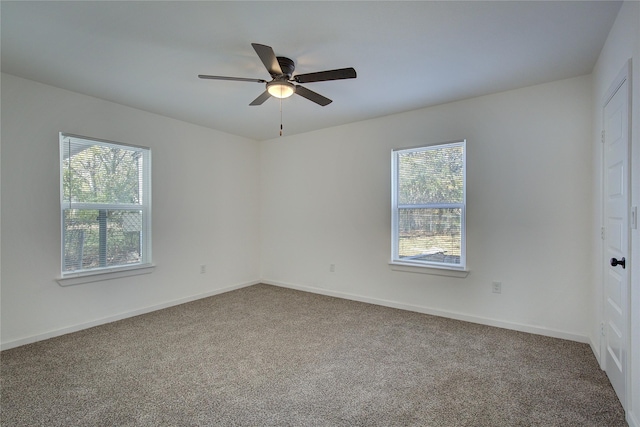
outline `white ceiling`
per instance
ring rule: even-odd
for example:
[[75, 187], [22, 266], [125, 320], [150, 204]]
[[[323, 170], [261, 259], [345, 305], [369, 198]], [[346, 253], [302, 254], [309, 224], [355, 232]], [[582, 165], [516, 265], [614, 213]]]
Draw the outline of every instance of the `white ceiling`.
[[280, 102], [274, 98], [256, 107], [248, 104], [265, 90], [262, 83], [200, 80], [198, 74], [269, 79], [269, 75], [251, 46], [252, 42], [272, 46], [277, 56], [286, 56], [296, 61], [296, 74], [354, 66], [358, 74], [357, 79], [310, 83], [304, 86], [335, 101], [324, 108], [296, 95], [281, 102], [285, 136], [501, 91], [590, 73], [619, 9], [621, 2], [571, 1], [434, 2], [430, 1], [255, 2], [117, 1], [59, 2], [1, 1], [1, 64], [3, 72], [253, 139], [264, 140], [279, 136]]

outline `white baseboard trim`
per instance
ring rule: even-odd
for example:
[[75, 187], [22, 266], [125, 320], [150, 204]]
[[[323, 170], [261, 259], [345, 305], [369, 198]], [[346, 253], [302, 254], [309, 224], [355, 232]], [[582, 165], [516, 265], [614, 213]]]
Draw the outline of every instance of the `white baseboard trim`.
[[194, 295], [139, 309], [99, 319], [93, 321], [67, 327], [7, 342], [0, 344], [0, 350], [5, 350], [75, 332], [104, 324], [182, 304], [189, 302], [261, 283], [340, 298], [411, 311], [491, 326], [585, 343], [589, 343], [597, 358], [599, 353], [595, 351], [596, 347], [586, 336], [579, 335], [551, 329], [488, 318], [469, 315], [462, 313], [437, 309], [359, 295], [313, 287], [268, 280], [257, 280], [229, 286], [200, 294]]
[[268, 280], [262, 280], [261, 283], [335, 297], [378, 305], [388, 307], [427, 314], [480, 324], [550, 337], [563, 339], [588, 344], [590, 341], [587, 336], [537, 326], [522, 324], [495, 319], [469, 315], [462, 313], [403, 303], [395, 301], [374, 298], [342, 292], [307, 286], [298, 285], [287, 283]]
[[600, 346], [599, 344], [594, 342], [592, 338], [590, 336], [589, 340], [589, 344], [594, 355], [597, 361], [600, 368], [602, 369], [602, 362], [600, 356]]
[[140, 315], [204, 298], [228, 292], [261, 283], [261, 281], [250, 281], [194, 295], [135, 310], [106, 317], [88, 322], [75, 325], [39, 334], [0, 344], [0, 350], [5, 350], [71, 333], [97, 326]]

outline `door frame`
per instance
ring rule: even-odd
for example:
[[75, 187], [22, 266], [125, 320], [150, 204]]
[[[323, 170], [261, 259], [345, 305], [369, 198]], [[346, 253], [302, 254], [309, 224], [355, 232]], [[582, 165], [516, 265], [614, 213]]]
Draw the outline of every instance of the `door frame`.
[[627, 103], [627, 113], [628, 117], [626, 130], [628, 143], [627, 156], [627, 171], [626, 178], [628, 186], [627, 212], [628, 216], [627, 232], [628, 236], [627, 249], [627, 266], [626, 270], [627, 280], [626, 311], [626, 329], [625, 344], [627, 355], [625, 362], [625, 401], [621, 403], [625, 411], [628, 412], [628, 402], [631, 395], [631, 325], [631, 298], [632, 276], [632, 237], [631, 228], [637, 228], [638, 218], [632, 216], [636, 213], [632, 211], [632, 178], [631, 174], [632, 156], [631, 148], [632, 138], [632, 110], [631, 59], [629, 59], [610, 85], [600, 106], [602, 154], [601, 169], [601, 230], [603, 230], [599, 262], [603, 265], [600, 286], [602, 303], [600, 317], [600, 366], [602, 370], [606, 370], [606, 361], [607, 341], [604, 335], [604, 324], [606, 317], [606, 280], [607, 268], [605, 256], [606, 249], [604, 235], [607, 231], [605, 227], [606, 200], [605, 187], [605, 175], [606, 171], [604, 138], [605, 120], [605, 108], [612, 98], [626, 81], [627, 87], [625, 99]]

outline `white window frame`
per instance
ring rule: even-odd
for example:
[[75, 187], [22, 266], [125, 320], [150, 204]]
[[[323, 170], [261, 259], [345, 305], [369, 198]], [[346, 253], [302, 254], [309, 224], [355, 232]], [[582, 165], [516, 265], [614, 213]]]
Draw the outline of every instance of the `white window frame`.
[[[391, 229], [392, 238], [391, 259], [390, 263], [395, 271], [394, 266], [407, 267], [406, 271], [417, 271], [413, 268], [417, 267], [421, 270], [428, 269], [433, 269], [467, 272], [466, 253], [466, 195], [467, 191], [466, 176], [466, 139], [457, 141], [424, 145], [415, 147], [396, 149], [392, 150], [391, 173], [391, 203], [392, 211], [391, 216], [392, 220]], [[463, 196], [462, 203], [448, 203], [426, 204], [398, 205], [399, 179], [399, 154], [432, 150], [460, 145], [463, 149]], [[427, 208], [431, 209], [444, 208], [457, 208], [461, 209], [460, 231], [461, 235], [460, 264], [455, 264], [421, 260], [412, 260], [399, 257], [399, 226], [400, 210], [407, 208]]]
[[[60, 170], [60, 208], [61, 234], [61, 275], [57, 280], [60, 285], [65, 286], [149, 273], [153, 271], [151, 237], [151, 152], [150, 148], [60, 132], [59, 136], [60, 152], [59, 166]], [[90, 203], [80, 203], [65, 199], [63, 173], [64, 175], [65, 146], [74, 141], [107, 147], [123, 148], [129, 150], [133, 149], [141, 153], [143, 161], [140, 176], [142, 184], [140, 204]], [[141, 258], [139, 262], [86, 269], [78, 269], [71, 271], [65, 271], [65, 238], [64, 213], [65, 209], [115, 210], [142, 210], [140, 251]]]

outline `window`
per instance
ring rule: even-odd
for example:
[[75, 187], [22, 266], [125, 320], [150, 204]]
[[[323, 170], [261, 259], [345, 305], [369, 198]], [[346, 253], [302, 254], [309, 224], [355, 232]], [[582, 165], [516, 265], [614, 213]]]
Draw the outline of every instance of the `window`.
[[465, 151], [466, 141], [395, 150], [392, 153], [392, 263], [429, 267], [464, 270], [466, 266], [465, 261], [465, 217], [466, 185], [465, 181], [466, 169]]
[[150, 149], [137, 147], [60, 133], [60, 146], [62, 245], [62, 278], [80, 274], [104, 273], [149, 265], [151, 261], [151, 246]]

